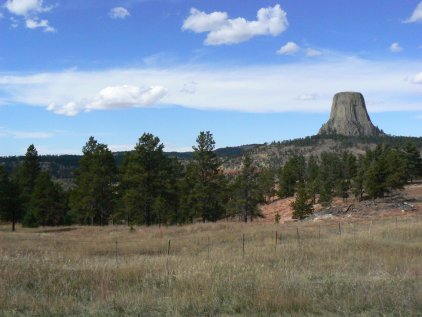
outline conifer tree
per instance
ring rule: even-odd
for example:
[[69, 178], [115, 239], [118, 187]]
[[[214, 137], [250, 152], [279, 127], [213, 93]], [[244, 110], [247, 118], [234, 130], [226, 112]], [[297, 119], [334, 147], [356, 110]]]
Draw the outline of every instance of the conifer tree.
[[224, 197], [224, 179], [219, 169], [221, 164], [214, 151], [215, 147], [215, 142], [212, 134], [209, 131], [200, 133], [196, 139], [197, 145], [193, 147], [194, 151], [193, 156], [193, 162], [189, 164], [187, 172], [187, 182], [189, 182], [191, 187], [185, 193], [183, 205], [187, 210], [185, 212], [192, 220], [198, 216], [204, 221], [215, 221], [219, 219], [225, 214]]
[[300, 219], [300, 220], [304, 219], [309, 215], [313, 213], [314, 209], [313, 210], [312, 198], [308, 193], [306, 190], [305, 186], [303, 183], [299, 183], [296, 198], [291, 204], [291, 206], [293, 209], [293, 216], [292, 214], [293, 219]]
[[23, 211], [25, 214], [28, 210], [28, 205], [35, 185], [35, 181], [41, 170], [39, 160], [38, 153], [34, 145], [32, 143], [28, 148], [25, 155], [24, 159], [22, 163], [18, 168], [16, 176], [16, 183], [18, 184], [20, 192], [20, 199], [22, 206]]
[[105, 144], [99, 143], [91, 136], [83, 148], [83, 155], [79, 163], [79, 167], [75, 172], [75, 189], [71, 192], [70, 202], [72, 215], [78, 222], [88, 224], [86, 223], [105, 225], [113, 214], [115, 210], [116, 197], [117, 193], [116, 191], [117, 171], [113, 154]]
[[28, 227], [47, 226], [56, 226], [65, 224], [67, 221], [67, 207], [66, 207], [64, 195], [59, 185], [53, 183], [48, 173], [46, 172], [41, 172], [35, 181], [34, 187], [29, 204], [29, 209], [24, 218], [23, 225]]
[[245, 154], [243, 158], [242, 167], [240, 174], [236, 178], [233, 183], [233, 188], [231, 192], [231, 196], [230, 206], [233, 211], [232, 214], [237, 214], [242, 221], [247, 222], [249, 218], [252, 222], [256, 217], [263, 217], [257, 205], [264, 202], [265, 198], [259, 186], [259, 175], [249, 155]]
[[4, 221], [8, 221], [12, 222], [12, 231], [15, 231], [15, 224], [20, 220], [21, 216], [21, 208], [19, 198], [19, 189], [17, 185], [11, 180], [4, 166], [0, 165], [0, 220]]

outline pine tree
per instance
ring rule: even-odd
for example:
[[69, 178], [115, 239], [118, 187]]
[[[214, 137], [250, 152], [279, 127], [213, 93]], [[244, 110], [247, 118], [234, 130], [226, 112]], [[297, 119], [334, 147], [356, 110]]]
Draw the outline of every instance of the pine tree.
[[224, 179], [219, 169], [221, 164], [214, 151], [215, 147], [215, 142], [211, 133], [209, 131], [200, 133], [196, 140], [197, 145], [193, 147], [194, 151], [193, 156], [193, 162], [189, 165], [187, 170], [186, 181], [191, 186], [184, 194], [183, 205], [186, 209], [184, 213], [193, 220], [194, 218], [199, 217], [204, 221], [215, 221], [219, 219], [225, 214], [224, 197]]
[[262, 214], [259, 209], [257, 204], [265, 202], [265, 198], [262, 191], [260, 189], [258, 181], [259, 177], [257, 170], [252, 161], [249, 155], [245, 154], [243, 158], [241, 173], [236, 178], [233, 183], [233, 188], [231, 193], [232, 197], [230, 204], [232, 209], [235, 211], [231, 214], [239, 214], [239, 218], [246, 222], [250, 219], [252, 221], [258, 217], [262, 217]]
[[94, 137], [90, 137], [83, 149], [83, 155], [79, 163], [79, 167], [75, 172], [75, 189], [71, 192], [70, 203], [73, 217], [80, 223], [87, 223], [103, 225], [106, 224], [115, 211], [116, 195], [117, 170], [113, 155], [106, 145], [97, 142]]
[[421, 155], [415, 144], [410, 142], [407, 142], [404, 147], [405, 156], [406, 164], [406, 168], [407, 178], [411, 181], [412, 181], [417, 178], [422, 177], [422, 160]]
[[28, 227], [47, 226], [56, 226], [65, 224], [67, 219], [67, 207], [66, 207], [64, 195], [59, 185], [53, 183], [48, 173], [46, 172], [41, 172], [35, 181], [34, 187], [29, 204], [29, 210], [24, 218], [23, 225]]
[[15, 231], [15, 226], [16, 222], [20, 221], [21, 215], [21, 207], [19, 197], [19, 189], [17, 185], [11, 180], [4, 166], [0, 165], [0, 221], [12, 221], [12, 231]]
[[286, 163], [280, 171], [279, 176], [279, 189], [278, 194], [280, 198], [284, 198], [291, 197], [295, 194], [296, 190], [296, 186], [298, 182], [304, 182], [305, 178], [306, 168], [306, 162], [304, 156], [294, 156], [286, 162]]
[[128, 153], [121, 169], [121, 184], [123, 212], [129, 223], [145, 224], [150, 225], [157, 223], [177, 222], [179, 205], [177, 196], [178, 188], [178, 179], [180, 176], [181, 168], [177, 160], [166, 157], [163, 150], [164, 146], [158, 137], [148, 133], [144, 133], [136, 144], [135, 149], [132, 153]]
[[34, 145], [32, 143], [28, 148], [25, 155], [24, 159], [22, 163], [18, 168], [15, 180], [19, 187], [20, 193], [20, 199], [24, 213], [28, 211], [28, 205], [35, 185], [35, 181], [41, 170], [39, 160], [38, 153]]
[[309, 215], [313, 213], [314, 209], [313, 210], [312, 198], [308, 193], [303, 183], [299, 183], [296, 198], [291, 204], [291, 206], [293, 209], [293, 216], [292, 214], [293, 219], [300, 219], [300, 220], [304, 219]]

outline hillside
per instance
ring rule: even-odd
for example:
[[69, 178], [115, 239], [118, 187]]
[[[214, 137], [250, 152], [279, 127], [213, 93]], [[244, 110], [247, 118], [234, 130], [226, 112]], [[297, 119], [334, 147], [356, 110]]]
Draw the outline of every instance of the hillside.
[[[291, 140], [261, 144], [254, 144], [231, 147], [220, 148], [215, 150], [215, 152], [222, 162], [223, 170], [227, 173], [235, 173], [240, 169], [241, 165], [242, 157], [245, 152], [249, 153], [258, 166], [267, 168], [276, 169], [283, 165], [290, 157], [301, 154], [308, 158], [311, 155], [319, 155], [324, 152], [338, 152], [349, 151], [356, 155], [362, 154], [368, 149], [373, 149], [379, 144], [387, 144], [391, 146], [396, 146], [410, 141], [416, 144], [422, 154], [422, 137], [373, 136], [375, 137], [331, 135], [317, 135], [308, 137]], [[73, 172], [78, 166], [81, 155], [45, 155], [40, 157], [42, 169], [48, 171], [53, 178], [62, 182], [67, 183], [71, 182], [73, 176]], [[10, 157], [0, 157], [0, 164], [4, 164], [10, 173], [22, 160], [24, 156], [12, 156]], [[185, 164], [192, 159], [192, 152], [167, 152], [166, 155], [178, 158], [181, 162]], [[115, 152], [114, 154], [117, 164], [120, 165], [126, 152]]]

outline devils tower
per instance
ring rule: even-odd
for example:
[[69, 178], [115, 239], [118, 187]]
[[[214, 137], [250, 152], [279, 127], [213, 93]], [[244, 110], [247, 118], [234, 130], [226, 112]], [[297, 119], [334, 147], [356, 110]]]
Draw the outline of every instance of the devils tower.
[[381, 130], [374, 126], [368, 114], [364, 98], [362, 94], [357, 92], [341, 92], [334, 95], [330, 118], [327, 123], [322, 126], [318, 134], [338, 134], [348, 136], [379, 136], [384, 134]]

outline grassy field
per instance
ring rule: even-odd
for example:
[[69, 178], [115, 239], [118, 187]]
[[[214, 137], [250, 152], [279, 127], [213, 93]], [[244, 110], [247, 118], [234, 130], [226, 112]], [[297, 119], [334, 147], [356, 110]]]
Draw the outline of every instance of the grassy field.
[[356, 223], [342, 223], [339, 231], [338, 223], [328, 222], [277, 225], [220, 223], [214, 224], [197, 224], [183, 227], [139, 228], [132, 230], [122, 226], [101, 228], [95, 227], [74, 227], [57, 230], [50, 228], [31, 230], [18, 228], [16, 233], [7, 232], [8, 227], [0, 226], [0, 316], [7, 316], [339, 316], [422, 316], [422, 217], [420, 223], [414, 214], [398, 218], [367, 220]]

